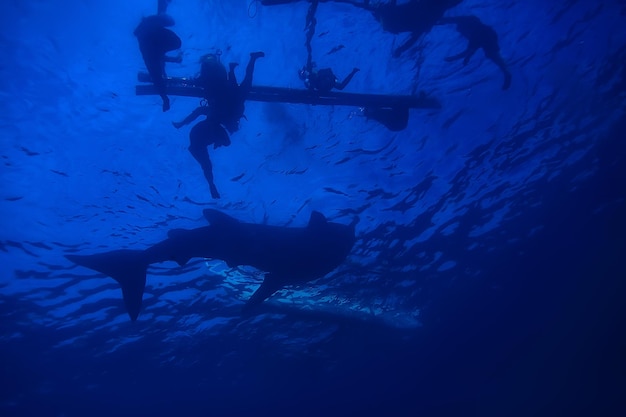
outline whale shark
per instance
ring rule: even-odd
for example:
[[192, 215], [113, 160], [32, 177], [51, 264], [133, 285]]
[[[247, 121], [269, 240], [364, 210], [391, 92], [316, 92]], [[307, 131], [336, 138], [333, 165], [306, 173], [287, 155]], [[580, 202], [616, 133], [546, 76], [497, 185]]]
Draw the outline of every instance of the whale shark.
[[248, 265], [265, 272], [263, 282], [244, 305], [245, 310], [261, 303], [284, 286], [303, 283], [322, 277], [338, 267], [347, 257], [355, 242], [355, 221], [348, 225], [331, 222], [320, 212], [312, 211], [307, 227], [290, 227], [245, 223], [215, 209], [206, 209], [202, 213], [210, 225], [194, 229], [171, 229], [166, 239], [143, 250], [123, 249], [88, 255], [65, 255], [67, 259], [76, 264], [99, 272], [115, 279], [121, 286], [124, 303], [131, 320], [135, 321], [140, 313], [146, 281], [147, 269], [149, 265], [166, 261], [174, 261], [183, 267], [190, 259], [199, 257], [223, 260], [229, 267]]

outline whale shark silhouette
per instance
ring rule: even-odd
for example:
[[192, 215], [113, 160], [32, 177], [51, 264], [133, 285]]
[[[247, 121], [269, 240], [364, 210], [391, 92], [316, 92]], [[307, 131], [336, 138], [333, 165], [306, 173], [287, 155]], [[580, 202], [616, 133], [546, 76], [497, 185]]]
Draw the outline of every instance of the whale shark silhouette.
[[173, 229], [168, 232], [168, 238], [144, 250], [117, 250], [91, 255], [65, 255], [67, 259], [79, 265], [102, 273], [113, 278], [121, 285], [125, 307], [132, 321], [136, 321], [140, 311], [146, 280], [147, 267], [151, 264], [170, 260], [184, 266], [191, 258], [199, 257], [224, 260], [228, 266], [249, 265], [266, 272], [263, 282], [246, 303], [246, 309], [261, 303], [278, 290], [287, 285], [302, 283], [322, 277], [333, 270], [343, 262], [355, 243], [355, 222], [349, 225], [328, 222], [323, 214], [313, 210], [307, 227], [287, 227], [245, 223], [216, 210], [207, 209], [202, 212], [211, 225], [194, 229]]

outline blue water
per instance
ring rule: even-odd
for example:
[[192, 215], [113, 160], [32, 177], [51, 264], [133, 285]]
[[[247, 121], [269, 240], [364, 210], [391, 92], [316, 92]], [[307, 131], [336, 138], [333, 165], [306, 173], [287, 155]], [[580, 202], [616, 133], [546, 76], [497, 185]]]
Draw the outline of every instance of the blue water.
[[[436, 26], [398, 59], [391, 54], [409, 35], [386, 33], [368, 12], [343, 3], [321, 2], [312, 47], [315, 61], [343, 78], [354, 67], [361, 68], [344, 92], [407, 95], [423, 91], [440, 101], [442, 109], [412, 109], [407, 129], [393, 133], [352, 107], [246, 102], [246, 116], [230, 147], [209, 150], [221, 199], [213, 200], [200, 169], [187, 150], [189, 126], [176, 131], [171, 125], [197, 107], [199, 99], [171, 95], [172, 109], [163, 114], [159, 96], [136, 96], [137, 73], [146, 70], [132, 32], [142, 17], [156, 12], [155, 0], [65, 1], [9, 0], [1, 2], [0, 126], [2, 163], [0, 197], [0, 415], [5, 416], [527, 416], [626, 416], [626, 214], [626, 6], [623, 1], [561, 0], [464, 1], [446, 16], [476, 15], [497, 32], [503, 56], [513, 77], [510, 89], [502, 91], [502, 72], [478, 50], [467, 65], [443, 59], [463, 50], [467, 43], [451, 26]], [[348, 224], [358, 215], [357, 242], [342, 266], [315, 282], [277, 292], [258, 314], [242, 318], [239, 309], [262, 280], [262, 272], [247, 267], [231, 268], [218, 260], [196, 260], [181, 268], [171, 261], [150, 267], [143, 310], [135, 323], [128, 319], [117, 282], [67, 261], [64, 256], [124, 248], [143, 249], [166, 238], [168, 229], [203, 227], [205, 208], [214, 208], [246, 222], [301, 227], [315, 209], [335, 222]], [[168, 9], [182, 42], [183, 63], [166, 65], [169, 76], [194, 76], [202, 54], [221, 48], [224, 62], [237, 61], [240, 80], [250, 51], [266, 51], [256, 66], [254, 85], [303, 88], [297, 70], [306, 63], [305, 32], [306, 1], [270, 6], [248, 0], [174, 0]]]

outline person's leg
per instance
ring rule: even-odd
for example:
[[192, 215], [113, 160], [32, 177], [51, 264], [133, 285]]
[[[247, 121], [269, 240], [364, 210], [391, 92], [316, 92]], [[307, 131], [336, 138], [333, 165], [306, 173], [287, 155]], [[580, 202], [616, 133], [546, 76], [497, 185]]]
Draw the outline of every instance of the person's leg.
[[229, 65], [228, 80], [230, 84], [234, 87], [238, 87], [238, 83], [236, 78], [235, 69], [238, 65], [238, 63], [234, 62], [230, 62]]
[[163, 102], [162, 108], [164, 112], [170, 110], [170, 101], [166, 94], [165, 53], [169, 51], [177, 49], [181, 47], [181, 40], [175, 33], [168, 29], [161, 28], [152, 31], [147, 35], [139, 38], [140, 49], [147, 69], [154, 85]]
[[248, 64], [246, 68], [246, 71], [244, 79], [240, 85], [242, 93], [246, 94], [250, 89], [252, 85], [253, 74], [254, 70], [254, 66], [257, 59], [265, 56], [264, 52], [260, 51], [258, 52], [254, 52], [250, 54], [250, 59]]
[[200, 165], [203, 171], [203, 173], [209, 185], [212, 197], [216, 199], [221, 197], [220, 196], [214, 183], [214, 179], [212, 169], [212, 163], [209, 156], [207, 148], [211, 141], [207, 136], [210, 132], [210, 128], [207, 121], [203, 121], [194, 126], [190, 133], [190, 145], [188, 149], [191, 154]]
[[164, 112], [168, 111], [171, 107], [170, 101], [168, 96], [166, 94], [166, 89], [164, 80], [161, 77], [158, 84], [157, 83], [153, 84], [156, 86], [160, 96], [162, 100], [162, 111]]
[[164, 63], [159, 55], [154, 53], [144, 53], [143, 55], [147, 70], [156, 89], [163, 102], [162, 108], [164, 112], [169, 110], [170, 106], [170, 102], [166, 92], [166, 86], [164, 74]]

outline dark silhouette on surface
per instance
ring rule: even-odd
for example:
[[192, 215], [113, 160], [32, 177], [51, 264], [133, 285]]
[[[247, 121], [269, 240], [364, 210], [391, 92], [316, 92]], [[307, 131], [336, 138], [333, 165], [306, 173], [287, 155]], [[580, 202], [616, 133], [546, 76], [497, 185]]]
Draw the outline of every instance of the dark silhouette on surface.
[[257, 59], [264, 56], [264, 52], [255, 52], [250, 54], [250, 58], [242, 84], [238, 84], [235, 73], [236, 63], [231, 63], [229, 72], [227, 73], [217, 54], [208, 54], [201, 60], [201, 72], [196, 82], [203, 88], [205, 101], [182, 121], [173, 123], [174, 127], [179, 128], [192, 122], [200, 116], [206, 116], [204, 120], [195, 125], [190, 132], [190, 142], [189, 151], [199, 164], [209, 185], [212, 197], [216, 199], [221, 197], [214, 182], [213, 169], [207, 147], [211, 145], [216, 149], [222, 146], [229, 146], [231, 142], [228, 132], [233, 133], [239, 129], [239, 121], [244, 115], [246, 97], [250, 91], [252, 84], [254, 66]]
[[211, 53], [203, 55], [200, 60], [200, 73], [198, 77], [196, 77], [196, 84], [203, 89], [203, 96], [208, 100], [216, 100], [222, 95], [226, 93], [228, 74], [226, 69], [221, 62], [221, 51], [218, 50], [216, 53]]
[[247, 65], [243, 81], [238, 85], [235, 73], [236, 63], [230, 63], [228, 72], [220, 61], [219, 54], [206, 54], [201, 61], [201, 72], [195, 83], [203, 89], [205, 98], [214, 111], [214, 119], [226, 127], [231, 134], [239, 129], [239, 121], [244, 115], [245, 101], [251, 89], [255, 64], [257, 59], [265, 56], [264, 51], [250, 53], [250, 59]]
[[365, 107], [363, 110], [363, 115], [368, 119], [376, 120], [392, 131], [399, 131], [403, 130], [407, 127], [409, 118], [409, 111], [408, 107], [401, 107], [398, 106], [394, 107]]
[[344, 80], [340, 82], [333, 72], [331, 68], [323, 68], [318, 70], [314, 63], [309, 67], [303, 67], [299, 72], [300, 79], [303, 80], [305, 85], [308, 89], [320, 91], [325, 93], [331, 91], [332, 89], [343, 90], [359, 70], [359, 68], [354, 68], [348, 76]]
[[229, 267], [248, 265], [267, 272], [263, 282], [247, 302], [247, 309], [261, 303], [275, 292], [287, 285], [303, 283], [322, 277], [336, 268], [345, 260], [355, 242], [355, 221], [350, 225], [346, 225], [330, 222], [319, 212], [312, 212], [307, 227], [286, 227], [244, 223], [216, 210], [208, 209], [202, 212], [211, 225], [191, 230], [175, 229], [168, 231], [168, 238], [144, 250], [118, 250], [92, 255], [65, 255], [70, 261], [112, 277], [121, 284], [126, 309], [131, 319], [136, 320], [140, 311], [146, 280], [147, 267], [151, 264], [167, 261], [174, 261], [183, 266], [192, 258], [200, 257], [224, 260]]
[[411, 34], [409, 38], [401, 45], [393, 51], [393, 56], [398, 57], [415, 44], [420, 37], [431, 30], [438, 20], [442, 18], [445, 12], [449, 9], [460, 4], [463, 0], [413, 0], [409, 2], [398, 5], [396, 0], [393, 0], [388, 3], [384, 3], [377, 6], [371, 6], [367, 3], [363, 4], [345, 1], [359, 7], [371, 11], [375, 18], [382, 26], [383, 30], [394, 34], [407, 33]]
[[500, 54], [500, 49], [497, 34], [494, 29], [483, 23], [476, 16], [461, 16], [457, 17], [450, 17], [441, 19], [438, 24], [456, 24], [456, 28], [459, 33], [469, 41], [467, 48], [462, 53], [444, 58], [449, 62], [462, 59], [465, 66], [478, 49], [483, 49], [485, 56], [496, 64], [504, 74], [503, 90], [509, 89], [511, 82], [511, 76], [506, 64]]
[[265, 56], [265, 52], [259, 51], [250, 53], [250, 58], [246, 67], [244, 79], [239, 85], [234, 71], [237, 64], [231, 62], [227, 80], [228, 82], [227, 93], [217, 99], [219, 112], [218, 116], [220, 123], [224, 125], [230, 133], [236, 132], [239, 128], [240, 119], [244, 117], [245, 106], [245, 102], [252, 86], [253, 76], [256, 60]]
[[[164, 13], [145, 17], [135, 29], [134, 34], [138, 40], [140, 50], [145, 64], [152, 81], [157, 90], [163, 102], [162, 107], [163, 111], [168, 111], [171, 105], [166, 93], [166, 83], [165, 62], [181, 62], [181, 57], [170, 57], [166, 55], [167, 52], [181, 48], [181, 40], [174, 32], [166, 28], [175, 24], [174, 19], [170, 16]], [[159, 3], [159, 10], [161, 10], [161, 3]]]

